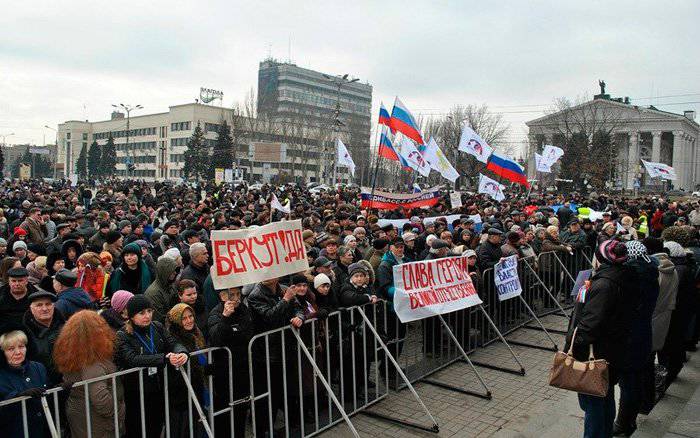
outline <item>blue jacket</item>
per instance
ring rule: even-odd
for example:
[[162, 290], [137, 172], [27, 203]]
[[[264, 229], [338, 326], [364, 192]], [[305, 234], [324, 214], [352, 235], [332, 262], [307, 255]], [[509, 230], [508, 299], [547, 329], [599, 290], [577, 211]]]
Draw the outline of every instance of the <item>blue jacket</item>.
[[[0, 370], [0, 400], [8, 400], [16, 397], [20, 393], [28, 389], [38, 387], [47, 388], [47, 371], [42, 363], [26, 360], [22, 367], [17, 369], [10, 368], [5, 362]], [[12, 437], [24, 437], [23, 427], [21, 401], [7, 406], [0, 408], [0, 428], [3, 436]], [[43, 412], [40, 400], [31, 399], [26, 402], [29, 437], [36, 438], [49, 436], [47, 424]]]
[[80, 310], [87, 309], [95, 309], [88, 294], [81, 288], [71, 288], [64, 291], [58, 295], [58, 299], [55, 304], [55, 308], [60, 311], [64, 318], [68, 320], [72, 315]]

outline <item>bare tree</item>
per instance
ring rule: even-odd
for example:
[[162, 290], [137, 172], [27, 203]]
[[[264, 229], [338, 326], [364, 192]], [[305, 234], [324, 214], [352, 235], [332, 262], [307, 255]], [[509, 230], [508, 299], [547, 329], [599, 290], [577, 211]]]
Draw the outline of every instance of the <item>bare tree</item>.
[[615, 178], [615, 172], [618, 167], [618, 153], [621, 147], [614, 134], [623, 122], [623, 111], [631, 107], [604, 99], [591, 100], [586, 97], [580, 97], [574, 102], [566, 98], [557, 98], [549, 112], [549, 116], [541, 124], [535, 123], [530, 126], [532, 149], [538, 151], [544, 141], [544, 134], [554, 132], [551, 143], [564, 149], [564, 154], [559, 163], [559, 177], [573, 180], [575, 188], [583, 188], [588, 184], [600, 188], [604, 187], [606, 182]]
[[501, 115], [490, 112], [487, 105], [476, 106], [472, 105], [456, 105], [445, 115], [441, 117], [428, 119], [424, 124], [424, 129], [426, 140], [432, 136], [443, 150], [461, 176], [457, 181], [458, 189], [465, 178], [477, 178], [479, 171], [485, 167], [482, 163], [463, 153], [458, 152], [458, 147], [463, 125], [467, 124], [488, 143], [500, 152], [508, 155], [513, 153], [514, 147], [506, 140], [510, 127], [504, 121]]

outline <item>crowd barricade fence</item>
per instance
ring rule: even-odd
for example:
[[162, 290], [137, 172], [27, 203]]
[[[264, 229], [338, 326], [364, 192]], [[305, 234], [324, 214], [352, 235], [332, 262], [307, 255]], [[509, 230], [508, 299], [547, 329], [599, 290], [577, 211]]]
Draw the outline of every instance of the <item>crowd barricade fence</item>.
[[[309, 437], [317, 435], [344, 421], [354, 436], [359, 436], [350, 418], [358, 413], [436, 433], [440, 428], [412, 385], [420, 382], [483, 398], [491, 398], [491, 392], [475, 367], [482, 367], [522, 375], [525, 369], [510, 345], [552, 350], [559, 348], [549, 333], [564, 332], [545, 327], [539, 318], [551, 314], [569, 317], [560, 303], [568, 299], [578, 271], [592, 268], [593, 250], [586, 246], [571, 253], [549, 252], [519, 259], [518, 271], [523, 293], [518, 297], [499, 302], [492, 269], [486, 269], [475, 282], [483, 304], [465, 309], [404, 324], [397, 317], [390, 302], [381, 300], [374, 304], [338, 309], [322, 320], [310, 319], [297, 329], [289, 325], [254, 336], [248, 346], [248, 376], [242, 381], [236, 378], [240, 370], [234, 370], [232, 353], [228, 348], [214, 347], [192, 352], [186, 365], [178, 369], [167, 366], [162, 370], [164, 436], [168, 438], [175, 434], [171, 429], [175, 415], [183, 415], [189, 437], [213, 436], [242, 428], [238, 421], [245, 421], [249, 409], [252, 426], [246, 429], [246, 436], [262, 436]], [[119, 392], [122, 380], [129, 378], [135, 383], [141, 413], [148, 407], [144, 398], [144, 379], [149, 368], [133, 368], [74, 383], [72, 391], [84, 391], [87, 436], [92, 438], [90, 385], [109, 381], [113, 402], [114, 437], [124, 433], [120, 418]], [[24, 434], [28, 435], [32, 420], [28, 415], [29, 409], [42, 410], [50, 437], [58, 438], [67, 427], [60, 413], [60, 386], [46, 391], [39, 401], [24, 396], [0, 402], [0, 410], [14, 405], [19, 408]], [[409, 389], [432, 423], [426, 426], [405, 418], [396, 418], [369, 409], [389, 396], [390, 390]], [[466, 363], [472, 368], [485, 392], [472, 391], [436, 380], [431, 375], [456, 363]], [[468, 355], [497, 341], [504, 342], [520, 369], [471, 360]], [[521, 327], [544, 331], [553, 346], [549, 347], [516, 341], [507, 337]], [[212, 372], [195, 375], [192, 364], [196, 359], [205, 369], [223, 361], [227, 364], [222, 377], [228, 383], [225, 392]], [[186, 411], [173, 412], [169, 401], [174, 380], [178, 382], [180, 393], [186, 393]], [[126, 427], [137, 427], [146, 435], [146, 415], [141, 415], [139, 421]]]

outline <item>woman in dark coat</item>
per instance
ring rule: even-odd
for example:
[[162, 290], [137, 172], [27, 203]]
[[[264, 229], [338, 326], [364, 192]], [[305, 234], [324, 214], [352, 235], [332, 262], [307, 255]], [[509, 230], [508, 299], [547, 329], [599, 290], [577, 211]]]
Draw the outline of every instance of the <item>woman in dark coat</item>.
[[[0, 356], [0, 401], [8, 400], [19, 397], [33, 397], [26, 404], [27, 425], [30, 438], [41, 438], [49, 436], [47, 424], [39, 398], [46, 389], [48, 383], [46, 368], [41, 363], [27, 360], [27, 345], [29, 340], [24, 332], [20, 330], [13, 330], [0, 335], [0, 349], [4, 352]], [[8, 406], [0, 408], [0, 426], [3, 436], [14, 437], [24, 437], [21, 403], [18, 402]]]
[[[166, 328], [173, 338], [192, 352], [206, 348], [204, 337], [195, 321], [195, 312], [189, 304], [179, 303], [172, 307], [167, 315]], [[189, 420], [194, 424], [195, 436], [201, 435], [201, 426], [196, 418], [188, 419], [189, 392], [179, 373], [169, 373], [170, 384], [169, 388], [170, 410], [170, 431], [171, 437], [189, 437]], [[197, 395], [199, 401], [202, 406], [209, 401], [209, 397], [205, 394], [203, 368], [206, 364], [206, 354], [194, 356], [190, 364], [190, 380], [194, 391]]]
[[663, 246], [669, 250], [669, 256], [674, 265], [679, 280], [675, 308], [672, 313], [665, 345], [659, 353], [659, 363], [667, 368], [667, 373], [666, 386], [670, 385], [675, 379], [682, 368], [685, 358], [685, 338], [690, 322], [696, 291], [693, 273], [694, 262], [679, 243], [672, 241], [666, 241]]
[[139, 373], [143, 379], [143, 389], [144, 405], [148, 408], [144, 419], [147, 437], [159, 437], [164, 424], [164, 368], [169, 366], [168, 373], [176, 373], [175, 368], [182, 366], [188, 361], [187, 349], [180, 343], [158, 322], [152, 320], [153, 313], [150, 301], [144, 295], [136, 295], [129, 300], [127, 306], [128, 320], [125, 325], [117, 334], [115, 362], [120, 369], [125, 370], [137, 367], [143, 367], [148, 369], [126, 375], [124, 379], [126, 414], [126, 437], [141, 437], [141, 419]]
[[636, 420], [643, 398], [643, 391], [646, 377], [645, 370], [652, 359], [652, 317], [659, 293], [658, 272], [658, 264], [655, 259], [650, 259], [645, 246], [639, 241], [634, 240], [625, 242], [628, 252], [628, 260], [625, 265], [631, 272], [625, 288], [632, 292], [626, 296], [627, 306], [631, 315], [631, 324], [630, 331], [625, 348], [625, 356], [623, 364], [620, 370], [620, 389], [619, 410], [614, 429], [615, 434], [631, 435], [636, 428]]
[[[577, 294], [574, 314], [563, 351], [567, 351], [573, 340], [573, 354], [578, 360], [585, 361], [589, 359], [589, 346], [592, 345], [596, 359], [606, 359], [609, 364], [609, 387], [606, 397], [599, 397], [578, 393], [579, 405], [585, 414], [584, 423], [584, 437], [612, 437], [615, 411], [614, 387], [618, 379], [619, 371], [624, 364], [625, 353], [631, 325], [629, 317], [630, 313], [625, 299], [626, 291], [625, 285], [628, 278], [628, 269], [623, 265], [627, 259], [627, 250], [623, 243], [613, 240], [601, 243], [596, 250], [597, 267], [591, 277], [589, 286]], [[636, 294], [637, 290], [628, 292]]]
[[122, 262], [120, 266], [112, 272], [107, 290], [107, 294], [110, 298], [112, 293], [118, 290], [127, 290], [136, 295], [143, 294], [152, 282], [152, 277], [147, 265], [143, 262], [141, 249], [136, 243], [132, 243], [125, 246], [121, 254]]

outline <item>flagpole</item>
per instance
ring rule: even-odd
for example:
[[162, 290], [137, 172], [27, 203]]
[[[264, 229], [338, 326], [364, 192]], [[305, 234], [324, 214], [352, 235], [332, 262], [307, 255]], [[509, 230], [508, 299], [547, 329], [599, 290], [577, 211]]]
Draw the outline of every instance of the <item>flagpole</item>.
[[[372, 183], [370, 200], [368, 208], [368, 212], [372, 211], [373, 203], [373, 197], [376, 186], [377, 179], [379, 168], [380, 157], [379, 154], [379, 144], [378, 140], [379, 132], [379, 124], [377, 124], [377, 128], [375, 134], [375, 143], [377, 156], [375, 165], [374, 174], [372, 179]], [[385, 129], [385, 125], [381, 125], [383, 132]]]

